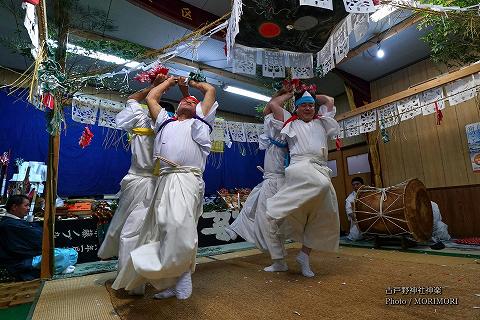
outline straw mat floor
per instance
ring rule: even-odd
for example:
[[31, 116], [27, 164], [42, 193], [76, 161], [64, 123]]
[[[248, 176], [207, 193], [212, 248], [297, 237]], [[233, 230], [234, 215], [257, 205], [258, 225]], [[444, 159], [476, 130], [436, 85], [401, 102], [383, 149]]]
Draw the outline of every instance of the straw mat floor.
[[[295, 251], [291, 250], [288, 260], [290, 271], [285, 273], [267, 273], [260, 270], [270, 262], [267, 255], [256, 255], [202, 264], [198, 266], [193, 278], [194, 289], [192, 297], [185, 301], [177, 301], [175, 298], [161, 301], [152, 299], [154, 292], [153, 288], [149, 287], [145, 298], [128, 296], [124, 291], [115, 291], [110, 288], [111, 281], [105, 282], [115, 310], [122, 320], [171, 319], [221, 320], [260, 319], [395, 319], [480, 319], [480, 288], [478, 284], [480, 272], [480, 265], [474, 259], [438, 257], [373, 250], [349, 249], [341, 249], [341, 254], [314, 253], [312, 257], [313, 270], [318, 274], [312, 280], [302, 277], [294, 261]], [[387, 287], [415, 287], [441, 287], [442, 293], [437, 295], [403, 294], [386, 295]], [[458, 298], [458, 305], [415, 305], [415, 298]], [[401, 299], [407, 302], [411, 300], [411, 305], [386, 305], [386, 298]]]

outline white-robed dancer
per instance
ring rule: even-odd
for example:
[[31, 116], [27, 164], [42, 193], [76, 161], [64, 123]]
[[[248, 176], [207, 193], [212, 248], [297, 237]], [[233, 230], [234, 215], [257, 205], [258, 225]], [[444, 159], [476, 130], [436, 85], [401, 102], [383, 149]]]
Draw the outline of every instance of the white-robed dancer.
[[153, 194], [156, 178], [153, 174], [154, 167], [153, 152], [153, 146], [155, 137], [152, 118], [150, 117], [148, 109], [140, 104], [147, 96], [151, 89], [162, 80], [158, 79], [152, 85], [129, 96], [125, 107], [116, 117], [116, 125], [118, 129], [124, 130], [132, 134], [131, 145], [131, 165], [126, 176], [121, 180], [121, 193], [117, 209], [113, 217], [104, 240], [98, 252], [98, 256], [103, 259], [107, 259], [113, 257], [119, 257], [120, 243], [120, 235], [122, 230], [129, 215], [135, 210], [141, 210], [148, 206]]
[[[120, 233], [120, 240], [118, 258], [118, 270], [121, 270], [126, 264], [130, 256], [130, 252], [134, 250], [136, 246], [141, 228], [143, 224], [148, 211], [153, 194], [154, 185], [148, 197], [141, 194], [137, 195], [140, 197], [145, 197], [145, 199], [142, 203], [137, 205], [127, 218]], [[170, 117], [173, 117], [175, 113], [175, 109], [170, 103], [161, 101], [160, 104], [167, 112]], [[187, 84], [179, 83], [179, 87], [183, 97], [189, 96]], [[151, 139], [149, 148], [151, 157], [153, 163], [153, 146], [155, 134], [153, 129], [151, 131]], [[140, 286], [134, 290], [130, 290], [130, 294], [144, 294], [144, 286]], [[161, 76], [156, 79], [157, 84], [161, 83], [167, 76]], [[155, 185], [158, 174], [158, 167], [153, 169], [155, 177], [154, 184]], [[148, 110], [148, 106], [144, 107]]]
[[[312, 249], [323, 251], [337, 251], [339, 244], [339, 220], [336, 194], [330, 179], [331, 170], [327, 166], [328, 151], [327, 137], [336, 135], [339, 131], [339, 125], [333, 118], [326, 116], [319, 116], [313, 96], [307, 91], [295, 94], [295, 115], [286, 122], [281, 132], [285, 135], [288, 144], [291, 161], [285, 172], [285, 183], [279, 191], [271, 198], [267, 200], [267, 215], [274, 220], [279, 228], [275, 233], [304, 244], [296, 258], [301, 268], [302, 274], [307, 277], [314, 277], [309, 262], [309, 256]], [[322, 95], [316, 95], [317, 103], [327, 106], [327, 111], [333, 111], [333, 98]]]
[[291, 117], [290, 113], [283, 108], [286, 101], [290, 99], [293, 95], [292, 89], [283, 87], [267, 104], [264, 111], [265, 118], [264, 125], [265, 133], [259, 137], [259, 149], [265, 150], [263, 181], [253, 189], [239, 215], [231, 225], [225, 229], [233, 240], [239, 235], [248, 242], [254, 243], [261, 250], [269, 252], [273, 261], [272, 265], [263, 269], [268, 272], [279, 271], [286, 271], [289, 269], [282, 259], [286, 255], [284, 247], [281, 243], [284, 239], [274, 236], [272, 230], [272, 219], [267, 219], [266, 212], [266, 201], [276, 193], [283, 184], [285, 179], [285, 161], [288, 151], [286, 142], [280, 133], [282, 129], [284, 121]]
[[211, 146], [210, 133], [218, 104], [215, 100], [215, 88], [209, 84], [190, 81], [189, 85], [201, 91], [204, 95], [203, 101], [199, 102], [193, 97], [188, 97], [181, 100], [178, 107], [176, 118], [170, 118], [157, 102], [165, 91], [176, 83], [177, 79], [170, 77], [153, 89], [146, 98], [152, 118], [156, 120], [155, 125], [156, 135], [154, 147], [154, 157], [161, 162], [160, 175], [157, 181], [152, 202], [140, 232], [136, 248], [131, 253], [126, 266], [121, 269], [112, 287], [116, 289], [124, 288], [128, 290], [134, 289], [148, 282], [158, 289], [163, 291], [155, 295], [155, 298], [167, 298], [175, 296], [179, 299], [187, 299], [192, 293], [191, 273], [195, 270], [196, 253], [198, 241], [197, 223], [202, 211], [204, 187], [202, 175]]

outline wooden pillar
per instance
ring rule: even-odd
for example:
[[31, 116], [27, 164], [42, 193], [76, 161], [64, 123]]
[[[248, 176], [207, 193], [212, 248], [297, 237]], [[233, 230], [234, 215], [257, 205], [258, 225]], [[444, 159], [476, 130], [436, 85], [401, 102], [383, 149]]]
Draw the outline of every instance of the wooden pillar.
[[[54, 258], [53, 253], [55, 245], [54, 242], [54, 230], [56, 207], [58, 172], [60, 141], [60, 129], [49, 137], [49, 146], [47, 166], [47, 179], [45, 189], [45, 209], [43, 231], [42, 248], [41, 279], [51, 279], [54, 273]], [[64, 73], [66, 64], [66, 50], [68, 39], [68, 13], [62, 5], [60, 0], [56, 0], [54, 3], [56, 25], [58, 26], [58, 37], [57, 42], [58, 46], [56, 52], [55, 60], [60, 64], [61, 70]], [[62, 106], [62, 96], [56, 96], [53, 113], [58, 112]], [[39, 10], [43, 10], [43, 19], [46, 19], [45, 9], [45, 0], [42, 0], [39, 5]], [[39, 24], [42, 19], [39, 14]], [[45, 39], [47, 38], [45, 29]], [[46, 27], [46, 20], [44, 22]]]
[[381, 174], [381, 164], [379, 155], [378, 144], [378, 128], [375, 132], [367, 133], [367, 140], [369, 152], [369, 156], [373, 172], [372, 171], [373, 182], [375, 187], [379, 188], [383, 187], [383, 182]]
[[[383, 184], [381, 174], [381, 166], [379, 154], [377, 141], [378, 133], [378, 128], [375, 132], [367, 133], [366, 135], [368, 147], [369, 157], [370, 162], [372, 170], [372, 182], [375, 187], [383, 187]], [[349, 85], [345, 84], [345, 88], [347, 97], [349, 104], [350, 110], [355, 110], [356, 106], [354, 96], [354, 91]], [[366, 104], [367, 102], [363, 103]]]

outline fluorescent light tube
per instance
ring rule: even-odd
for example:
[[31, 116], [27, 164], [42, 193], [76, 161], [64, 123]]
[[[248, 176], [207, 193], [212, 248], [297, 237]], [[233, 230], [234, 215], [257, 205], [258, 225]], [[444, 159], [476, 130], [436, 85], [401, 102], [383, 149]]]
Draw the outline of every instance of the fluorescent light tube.
[[372, 22], [377, 22], [382, 19], [386, 17], [398, 9], [399, 8], [388, 5], [381, 5], [377, 11], [370, 15], [370, 20], [374, 21]]
[[271, 101], [271, 97], [257, 93], [247, 90], [228, 85], [223, 88], [224, 92], [225, 91], [237, 94], [251, 98], [267, 102]]

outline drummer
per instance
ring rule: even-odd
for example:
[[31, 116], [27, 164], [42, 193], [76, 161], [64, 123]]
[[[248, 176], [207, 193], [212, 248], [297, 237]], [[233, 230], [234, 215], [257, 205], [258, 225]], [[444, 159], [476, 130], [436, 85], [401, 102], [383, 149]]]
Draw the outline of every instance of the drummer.
[[347, 237], [348, 240], [355, 241], [362, 239], [362, 235], [355, 221], [353, 212], [354, 207], [353, 206], [356, 196], [356, 194], [359, 188], [364, 185], [364, 180], [360, 177], [354, 177], [351, 182], [353, 190], [346, 199], [345, 206], [347, 217], [350, 223], [350, 228], [349, 233]]

